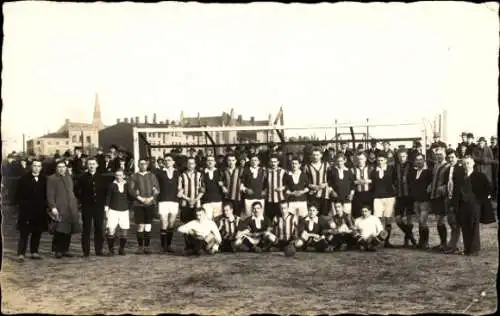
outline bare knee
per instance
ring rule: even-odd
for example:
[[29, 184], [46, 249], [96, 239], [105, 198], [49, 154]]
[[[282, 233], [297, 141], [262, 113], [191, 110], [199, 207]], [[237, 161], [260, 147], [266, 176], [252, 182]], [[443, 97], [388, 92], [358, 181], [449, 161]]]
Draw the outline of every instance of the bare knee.
[[139, 224], [137, 227], [137, 231], [139, 232], [143, 232], [145, 228], [145, 224]]

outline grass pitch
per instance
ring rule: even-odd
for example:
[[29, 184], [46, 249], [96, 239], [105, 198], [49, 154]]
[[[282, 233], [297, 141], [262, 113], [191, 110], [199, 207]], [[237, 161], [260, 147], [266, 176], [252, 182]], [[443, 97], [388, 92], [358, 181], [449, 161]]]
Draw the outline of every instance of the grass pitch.
[[[281, 253], [241, 253], [189, 258], [170, 254], [134, 255], [135, 242], [135, 226], [131, 230], [127, 256], [56, 259], [50, 253], [50, 235], [43, 234], [40, 252], [46, 260], [36, 261], [28, 259], [22, 264], [15, 261], [18, 234], [15, 230], [15, 209], [5, 208], [3, 212], [3, 236], [4, 254], [1, 275], [2, 313], [113, 314], [197, 313], [204, 315], [237, 315], [258, 313], [294, 314], [347, 313], [410, 314], [431, 312], [446, 313], [460, 313], [476, 298], [480, 298], [467, 312], [473, 314], [493, 313], [497, 307], [496, 279], [498, 264], [497, 224], [481, 226], [482, 252], [479, 257], [467, 257], [404, 249], [383, 249], [376, 253], [362, 253], [355, 251], [323, 254], [298, 252], [294, 258], [287, 258]], [[159, 223], [153, 225], [152, 249], [159, 250]], [[74, 235], [71, 248], [74, 254], [81, 255], [80, 236]], [[402, 244], [402, 233], [394, 227], [392, 240], [395, 245]], [[435, 223], [431, 222], [431, 245], [438, 244]], [[174, 235], [174, 245], [178, 250], [183, 248], [181, 235]], [[482, 290], [487, 295], [480, 297]]]

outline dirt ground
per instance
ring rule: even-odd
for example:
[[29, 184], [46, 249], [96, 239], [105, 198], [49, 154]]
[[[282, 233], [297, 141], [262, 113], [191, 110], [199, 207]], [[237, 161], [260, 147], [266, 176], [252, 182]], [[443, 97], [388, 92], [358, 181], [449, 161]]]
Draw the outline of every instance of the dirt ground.
[[[482, 226], [481, 233], [483, 251], [479, 257], [466, 257], [403, 249], [383, 249], [376, 253], [345, 252], [329, 254], [299, 253], [293, 258], [285, 258], [282, 253], [253, 254], [249, 253], [221, 254], [196, 258], [156, 254], [148, 256], [132, 254], [136, 243], [133, 237], [128, 245], [129, 255], [123, 256], [84, 259], [80, 257], [57, 260], [50, 253], [50, 235], [44, 234], [41, 247], [45, 260], [35, 261], [28, 259], [23, 263], [15, 262], [17, 233], [14, 229], [15, 212], [11, 207], [3, 210], [3, 230], [4, 254], [1, 275], [2, 313], [117, 314], [196, 313], [206, 315], [239, 315], [257, 313], [296, 314], [344, 313], [411, 314], [432, 312], [445, 313], [460, 313], [476, 298], [482, 298], [467, 311], [473, 314], [493, 313], [497, 307], [497, 296], [495, 283], [498, 266], [497, 224]], [[73, 236], [72, 252], [81, 255], [79, 236]], [[392, 240], [396, 244], [402, 244], [402, 234], [395, 228]], [[431, 228], [431, 244], [437, 244], [437, 234], [433, 222]], [[176, 235], [173, 240], [177, 248], [182, 249], [181, 237]], [[153, 241], [153, 248], [159, 249], [159, 241], [157, 237]], [[153, 229], [155, 236], [160, 236], [157, 222]], [[487, 294], [483, 297], [479, 296], [482, 291]]]

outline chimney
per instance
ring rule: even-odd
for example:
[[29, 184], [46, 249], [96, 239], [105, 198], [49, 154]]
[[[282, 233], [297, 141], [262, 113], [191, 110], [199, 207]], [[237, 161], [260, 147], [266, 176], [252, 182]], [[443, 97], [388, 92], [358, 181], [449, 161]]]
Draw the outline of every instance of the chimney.
[[251, 118], [250, 116], [250, 121], [253, 126], [255, 123], [255, 118], [253, 115]]
[[239, 122], [237, 123], [242, 123], [243, 119], [242, 115], [238, 115], [237, 121]]
[[124, 123], [128, 123], [129, 121], [129, 119], [128, 118], [124, 118]]
[[135, 124], [139, 124], [139, 116], [136, 116], [135, 119]]
[[181, 111], [180, 116], [180, 121], [183, 122], [184, 120], [184, 113], [185, 112]]
[[120, 118], [117, 118], [116, 121], [117, 124], [121, 123], [120, 122]]
[[231, 108], [230, 112], [230, 116], [231, 120], [234, 120], [235, 118], [235, 113], [233, 108]]
[[271, 126], [272, 123], [272, 116], [270, 113], [268, 116], [268, 121]]
[[155, 112], [153, 115], [153, 124], [156, 124], [157, 122], [157, 116]]
[[70, 121], [67, 117], [65, 120], [65, 124], [69, 124]]
[[144, 117], [144, 123], [147, 124], [148, 124], [148, 117], [146, 114]]
[[162, 121], [160, 121], [159, 124], [163, 125], [165, 123]]
[[134, 118], [132, 117], [130, 117], [130, 124], [134, 124]]

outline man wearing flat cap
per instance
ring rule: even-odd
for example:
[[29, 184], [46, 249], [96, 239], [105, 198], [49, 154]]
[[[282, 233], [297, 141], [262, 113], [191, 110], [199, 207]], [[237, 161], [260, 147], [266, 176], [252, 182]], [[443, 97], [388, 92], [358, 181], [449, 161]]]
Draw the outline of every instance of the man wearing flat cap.
[[472, 154], [476, 167], [476, 170], [486, 175], [487, 178], [491, 185], [493, 181], [493, 177], [492, 166], [495, 161], [491, 148], [487, 146], [487, 142], [484, 137], [480, 137], [477, 146], [474, 150]]

